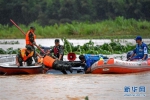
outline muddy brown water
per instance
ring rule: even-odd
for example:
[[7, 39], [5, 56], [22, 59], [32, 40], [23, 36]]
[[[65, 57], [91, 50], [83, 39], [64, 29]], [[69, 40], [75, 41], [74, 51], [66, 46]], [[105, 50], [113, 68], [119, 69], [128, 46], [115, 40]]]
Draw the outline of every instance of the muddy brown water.
[[[143, 73], [127, 74], [108, 74], [94, 75], [90, 74], [70, 75], [55, 75], [47, 74], [29, 75], [25, 75], [5, 76], [0, 76], [0, 100], [85, 100], [85, 97], [88, 96], [89, 100], [149, 100], [150, 96], [150, 72], [141, 72]], [[125, 92], [124, 87], [127, 86], [131, 86], [129, 87], [135, 86], [139, 87], [140, 86], [144, 86], [146, 90], [145, 93], [146, 96], [142, 97], [126, 97], [124, 96]]]
[[[141, 72], [143, 73], [122, 74], [102, 74], [96, 75], [90, 74], [86, 74], [58, 75], [46, 74], [28, 75], [20, 75], [4, 76], [0, 76], [0, 100], [85, 100], [86, 95], [90, 100], [150, 100], [150, 72]], [[125, 86], [129, 86], [131, 91], [132, 87], [137, 87], [144, 86], [145, 88], [145, 92], [143, 93], [130, 91], [131, 92], [125, 92]], [[25, 40], [21, 39], [19, 40], [20, 44], [13, 45], [5, 44], [1, 44], [1, 46], [5, 49], [11, 46], [15, 48], [25, 47], [24, 46], [24, 41]], [[50, 39], [40, 40], [36, 43], [41, 44], [45, 46], [49, 46], [53, 45], [53, 43], [54, 39], [48, 40]], [[141, 96], [124, 96], [128, 93], [132, 95], [133, 94], [138, 94], [140, 93]], [[81, 43], [82, 42], [78, 42], [74, 44], [77, 45]], [[116, 57], [116, 55], [110, 55], [110, 57]], [[74, 40], [70, 40], [70, 42], [75, 42]], [[99, 45], [100, 41], [96, 41]], [[109, 42], [107, 39], [105, 42]], [[49, 43], [44, 41], [50, 41]], [[125, 56], [124, 54], [121, 56]]]

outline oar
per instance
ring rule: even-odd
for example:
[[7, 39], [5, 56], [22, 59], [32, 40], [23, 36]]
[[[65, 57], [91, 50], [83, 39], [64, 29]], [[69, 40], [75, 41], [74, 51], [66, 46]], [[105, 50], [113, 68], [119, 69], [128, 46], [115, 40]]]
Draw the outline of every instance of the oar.
[[[11, 19], [10, 20], [21, 32], [25, 35], [26, 35], [22, 29]], [[41, 51], [42, 51], [42, 53], [46, 54], [38, 45], [34, 45]]]
[[[26, 35], [20, 27], [11, 19], [10, 20], [21, 32], [25, 35]], [[37, 48], [45, 54], [46, 54], [39, 46], [35, 45]], [[67, 72], [65, 71], [61, 71], [64, 73], [62, 74], [67, 74]]]

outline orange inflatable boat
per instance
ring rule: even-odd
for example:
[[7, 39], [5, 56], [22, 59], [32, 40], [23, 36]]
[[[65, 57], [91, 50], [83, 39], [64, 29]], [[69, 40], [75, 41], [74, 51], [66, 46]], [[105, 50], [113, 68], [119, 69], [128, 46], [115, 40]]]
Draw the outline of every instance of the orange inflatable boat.
[[110, 74], [114, 73], [119, 74], [134, 73], [146, 71], [150, 71], [150, 59], [149, 59], [146, 61], [125, 61], [111, 58], [107, 60], [100, 60], [94, 63], [91, 68], [91, 73], [94, 74]]

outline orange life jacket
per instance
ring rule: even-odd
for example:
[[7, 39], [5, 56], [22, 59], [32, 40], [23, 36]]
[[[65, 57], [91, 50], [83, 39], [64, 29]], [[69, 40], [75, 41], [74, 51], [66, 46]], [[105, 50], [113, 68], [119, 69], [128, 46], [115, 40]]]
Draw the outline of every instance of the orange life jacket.
[[34, 42], [36, 37], [34, 33], [29, 30], [26, 34], [26, 45], [33, 45], [30, 41], [29, 37], [29, 33], [32, 33], [34, 37]]
[[52, 68], [53, 63], [55, 62], [55, 58], [54, 60], [53, 58], [49, 56], [45, 56], [43, 59], [43, 64], [47, 67]]
[[33, 56], [34, 52], [33, 50], [30, 54], [27, 55], [29, 56], [26, 56], [26, 48], [22, 49], [21, 50], [21, 56], [24, 62], [25, 61], [28, 59], [28, 58]]

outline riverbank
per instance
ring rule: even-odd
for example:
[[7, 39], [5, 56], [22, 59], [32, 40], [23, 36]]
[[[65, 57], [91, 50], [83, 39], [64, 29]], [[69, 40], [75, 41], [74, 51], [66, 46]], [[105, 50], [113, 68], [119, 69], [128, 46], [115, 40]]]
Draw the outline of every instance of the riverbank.
[[[134, 38], [138, 35], [140, 35], [144, 38], [149, 38], [150, 36], [149, 31], [150, 33], [150, 23], [149, 21], [145, 21], [132, 19], [125, 19], [122, 17], [118, 17], [114, 20], [110, 19], [111, 20], [106, 20], [99, 22], [92, 23], [90, 22], [75, 22], [63, 24], [58, 24], [47, 26], [41, 26], [37, 23], [36, 22], [32, 23], [28, 26], [22, 25], [18, 25], [24, 30], [22, 31], [26, 32], [28, 31], [30, 26], [34, 26], [36, 29], [35, 33], [36, 33], [37, 38], [41, 39], [44, 38], [63, 38], [65, 37], [71, 39], [71, 38], [84, 39], [127, 39]], [[24, 36], [15, 26], [1, 25], [0, 26], [0, 39], [23, 39], [24, 37]]]

